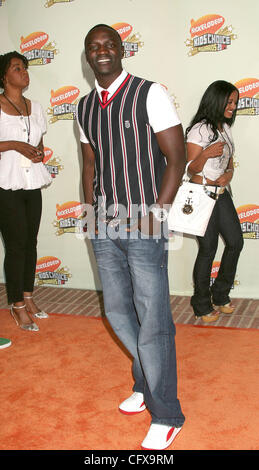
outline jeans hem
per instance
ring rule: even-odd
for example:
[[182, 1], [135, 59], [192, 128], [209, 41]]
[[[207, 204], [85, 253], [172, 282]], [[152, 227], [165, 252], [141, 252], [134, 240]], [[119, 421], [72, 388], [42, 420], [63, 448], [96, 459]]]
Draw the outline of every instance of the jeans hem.
[[171, 421], [172, 420], [168, 420], [162, 419], [152, 418], [151, 424], [158, 424], [167, 426], [171, 426], [177, 428], [179, 428], [183, 426], [184, 422], [184, 420], [178, 421], [174, 419]]
[[144, 391], [139, 389], [138, 388], [134, 386], [133, 389], [132, 387], [133, 392], [141, 393], [144, 394]]
[[213, 304], [217, 306], [223, 306], [229, 303], [230, 303], [230, 298], [228, 297], [227, 301], [226, 299], [222, 301], [217, 301], [213, 299]]
[[208, 315], [214, 311], [213, 307], [212, 310], [208, 311], [210, 312], [207, 311], [203, 313], [195, 313], [194, 311], [194, 315], [197, 317], [207, 316]]

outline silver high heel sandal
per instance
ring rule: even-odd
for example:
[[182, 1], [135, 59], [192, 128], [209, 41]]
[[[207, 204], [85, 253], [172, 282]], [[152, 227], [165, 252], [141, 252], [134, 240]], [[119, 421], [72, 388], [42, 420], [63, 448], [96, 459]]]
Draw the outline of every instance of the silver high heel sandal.
[[29, 324], [25, 324], [19, 323], [18, 318], [17, 320], [14, 310], [15, 309], [27, 308], [26, 307], [25, 305], [21, 306], [15, 306], [12, 304], [10, 311], [10, 312], [16, 323], [21, 329], [28, 331], [39, 331], [39, 327], [33, 322]]
[[[46, 312], [42, 311], [36, 313], [34, 314], [30, 314], [34, 317], [40, 319], [44, 319], [49, 317], [49, 316]], [[32, 296], [24, 296], [24, 299], [31, 299], [34, 297]]]

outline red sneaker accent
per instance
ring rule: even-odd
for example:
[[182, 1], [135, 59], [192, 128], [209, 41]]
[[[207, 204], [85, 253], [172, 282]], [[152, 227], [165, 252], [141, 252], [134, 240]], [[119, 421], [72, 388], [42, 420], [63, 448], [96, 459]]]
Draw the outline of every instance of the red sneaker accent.
[[166, 438], [166, 441], [168, 441], [173, 433], [175, 428], [173, 426], [169, 431]]
[[[131, 415], [138, 414], [144, 411], [145, 411], [145, 409], [138, 411], [133, 411], [131, 412], [125, 411], [119, 408], [119, 411], [123, 414], [127, 415]], [[145, 404], [144, 400], [140, 406], [140, 409], [144, 404], [145, 406]]]
[[163, 450], [169, 447], [172, 443], [177, 435], [181, 431], [181, 427], [179, 428], [156, 424], [151, 424], [149, 431], [141, 445], [142, 449], [151, 450]]
[[131, 396], [122, 402], [119, 406], [119, 411], [124, 414], [129, 415], [133, 415], [139, 413], [140, 413], [146, 409], [144, 398], [143, 394], [140, 392], [134, 392]]

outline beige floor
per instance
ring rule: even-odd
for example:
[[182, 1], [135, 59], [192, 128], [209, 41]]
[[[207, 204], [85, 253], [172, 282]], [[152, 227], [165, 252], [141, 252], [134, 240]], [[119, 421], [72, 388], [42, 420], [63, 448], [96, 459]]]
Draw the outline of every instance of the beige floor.
[[[54, 313], [79, 315], [99, 317], [104, 314], [102, 293], [98, 291], [52, 287], [40, 287], [36, 286], [34, 292], [35, 299], [40, 307], [50, 313]], [[232, 299], [236, 306], [235, 312], [231, 315], [221, 315], [217, 321], [212, 324], [216, 326], [236, 328], [252, 328], [259, 329], [259, 299]], [[190, 304], [190, 298], [185, 296], [171, 296], [171, 301], [172, 313], [175, 323], [201, 325], [203, 323], [201, 319], [196, 320], [193, 314]], [[4, 284], [0, 284], [0, 308], [8, 308]]]

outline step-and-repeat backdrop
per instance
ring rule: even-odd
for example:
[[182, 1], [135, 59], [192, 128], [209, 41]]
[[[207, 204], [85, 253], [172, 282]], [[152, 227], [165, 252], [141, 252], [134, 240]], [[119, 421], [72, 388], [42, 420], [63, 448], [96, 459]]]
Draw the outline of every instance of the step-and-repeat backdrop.
[[[78, 236], [78, 224], [83, 215], [82, 210], [83, 195], [81, 184], [82, 161], [75, 112], [78, 100], [93, 88], [94, 78], [84, 58], [84, 38], [90, 28], [99, 23], [106, 23], [117, 29], [122, 38], [125, 48], [124, 67], [128, 72], [163, 84], [174, 98], [184, 129], [188, 126], [203, 93], [210, 83], [219, 79], [230, 81], [239, 88], [240, 96], [236, 121], [233, 130], [236, 151], [234, 158], [235, 172], [232, 184], [234, 203], [238, 213], [245, 243], [240, 259], [232, 292], [233, 297], [258, 297], [259, 235], [259, 197], [258, 184], [259, 166], [258, 149], [259, 113], [258, 25], [259, 9], [259, 0], [248, 0], [244, 2], [233, 0], [192, 0], [185, 2], [181, 0], [100, 0], [93, 2], [86, 0], [0, 0], [0, 20], [1, 40], [0, 53], [16, 50], [28, 57], [31, 83], [25, 94], [28, 98], [42, 102], [49, 127], [44, 139], [45, 147], [44, 162], [53, 179], [51, 186], [43, 190], [44, 207], [38, 243], [38, 257], [35, 284], [45, 286], [60, 286], [72, 288], [101, 289], [90, 241]], [[170, 287], [172, 294], [191, 295], [193, 289], [192, 272], [197, 250], [197, 243], [194, 237], [177, 234], [168, 242]], [[211, 274], [211, 283], [216, 279], [224, 244], [220, 239], [217, 253]], [[0, 282], [4, 282], [2, 263], [0, 269]], [[0, 242], [0, 256], [3, 261], [4, 251]]]

